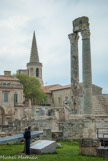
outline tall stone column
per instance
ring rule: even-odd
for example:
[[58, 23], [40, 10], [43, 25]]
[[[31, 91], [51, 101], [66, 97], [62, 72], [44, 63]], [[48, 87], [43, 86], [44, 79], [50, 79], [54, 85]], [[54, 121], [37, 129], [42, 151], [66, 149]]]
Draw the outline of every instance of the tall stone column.
[[72, 33], [68, 35], [70, 41], [71, 49], [70, 48], [71, 56], [71, 79], [72, 95], [72, 113], [78, 113], [79, 111], [79, 107], [78, 109], [79, 105], [79, 71], [78, 56], [78, 40], [79, 38], [78, 33]]
[[91, 64], [91, 57], [90, 42], [90, 31], [88, 30], [83, 30], [81, 31], [82, 39], [82, 59], [83, 63], [82, 61], [83, 67], [83, 86], [84, 100], [83, 111], [84, 109], [84, 114], [92, 114], [92, 79]]

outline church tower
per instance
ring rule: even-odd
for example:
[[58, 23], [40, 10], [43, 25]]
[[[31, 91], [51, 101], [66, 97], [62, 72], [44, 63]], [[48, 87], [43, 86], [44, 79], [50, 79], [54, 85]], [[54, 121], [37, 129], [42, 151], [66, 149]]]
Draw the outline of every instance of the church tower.
[[40, 81], [42, 87], [43, 83], [42, 78], [42, 63], [39, 62], [39, 59], [37, 46], [35, 34], [35, 31], [33, 34], [32, 46], [31, 49], [30, 60], [28, 64], [27, 62], [27, 69], [28, 75], [34, 77], [38, 78], [39, 82]]

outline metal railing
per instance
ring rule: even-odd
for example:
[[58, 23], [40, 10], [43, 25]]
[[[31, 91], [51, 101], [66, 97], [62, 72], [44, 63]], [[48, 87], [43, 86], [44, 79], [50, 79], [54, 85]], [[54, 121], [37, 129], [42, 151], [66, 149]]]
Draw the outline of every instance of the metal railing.
[[108, 138], [108, 128], [97, 128], [97, 138], [101, 139], [102, 138]]
[[108, 128], [97, 128], [97, 137], [100, 141], [102, 146], [104, 146], [104, 147], [108, 146]]

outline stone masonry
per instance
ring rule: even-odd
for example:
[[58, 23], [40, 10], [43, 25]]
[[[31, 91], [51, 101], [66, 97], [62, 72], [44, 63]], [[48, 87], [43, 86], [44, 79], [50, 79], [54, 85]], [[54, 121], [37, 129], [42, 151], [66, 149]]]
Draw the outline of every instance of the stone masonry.
[[[74, 105], [73, 107], [75, 110], [76, 112], [76, 108], [78, 113], [79, 98], [78, 95], [79, 84], [78, 61], [78, 32], [81, 32], [82, 38], [82, 50], [83, 68], [83, 84], [84, 100], [84, 104], [83, 106], [84, 110], [84, 114], [91, 114], [92, 112], [92, 84], [91, 67], [91, 61], [90, 44], [90, 32], [89, 28], [88, 17], [82, 17], [75, 19], [73, 22], [73, 33], [68, 35], [69, 39], [70, 39], [71, 49], [71, 83], [73, 86], [73, 93], [72, 100]], [[75, 106], [77, 107], [74, 108], [74, 106]]]
[[78, 107], [79, 101], [78, 96], [79, 98], [79, 72], [78, 57], [78, 40], [79, 38], [78, 33], [74, 33], [72, 34], [71, 34], [68, 36], [70, 40], [71, 48], [71, 86], [73, 95], [72, 98], [73, 102], [72, 100], [72, 105], [73, 113], [77, 113], [78, 111]]

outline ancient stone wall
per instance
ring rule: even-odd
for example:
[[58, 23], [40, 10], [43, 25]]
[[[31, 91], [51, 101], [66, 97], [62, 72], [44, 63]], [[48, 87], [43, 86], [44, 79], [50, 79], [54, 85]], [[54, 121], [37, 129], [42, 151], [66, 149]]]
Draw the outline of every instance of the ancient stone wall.
[[3, 131], [7, 133], [23, 133], [24, 129], [30, 125], [32, 127], [32, 131], [42, 131], [45, 129], [51, 129], [51, 131], [53, 135], [55, 140], [78, 140], [84, 138], [96, 138], [96, 129], [99, 128], [108, 128], [108, 116], [95, 116], [95, 117], [88, 115], [89, 116], [81, 115], [71, 115], [68, 120], [61, 121], [56, 119], [52, 117], [38, 117], [38, 119], [36, 120], [31, 119], [29, 120], [25, 119], [19, 120], [17, 119], [9, 124], [9, 125], [2, 128], [1, 131]]
[[[53, 106], [58, 107], [62, 107], [63, 105], [63, 103], [66, 98], [70, 99], [71, 95], [71, 89], [69, 88], [65, 88], [67, 89], [56, 90], [52, 92], [52, 97], [48, 97], [51, 99], [53, 99], [53, 103], [54, 101]], [[92, 85], [92, 94], [93, 96], [97, 95], [101, 95], [102, 93], [102, 88], [94, 85]], [[79, 92], [79, 96], [82, 97], [83, 95], [83, 87], [81, 82]], [[49, 102], [51, 103], [50, 99]]]
[[[101, 95], [96, 95], [92, 96], [92, 114], [97, 115], [108, 115], [108, 95], [107, 95], [99, 94]], [[80, 114], [83, 114], [83, 97], [79, 97], [80, 110]], [[69, 112], [65, 110], [66, 114], [67, 117], [69, 115]], [[68, 112], [68, 115], [67, 114]]]
[[39, 119], [38, 117], [38, 120], [29, 119], [31, 120], [23, 119], [20, 120], [16, 119], [16, 120], [11, 122], [10, 125], [11, 126], [4, 126], [3, 129], [0, 129], [5, 132], [18, 133], [23, 133], [24, 129], [30, 125], [31, 126], [33, 131], [42, 131], [42, 130], [47, 128], [52, 130], [53, 131], [59, 131], [58, 121], [57, 120], [52, 118], [53, 117], [46, 117], [48, 118], [44, 117], [45, 118], [40, 117]]
[[66, 89], [65, 89], [54, 91], [53, 92], [53, 96], [52, 96], [54, 100], [54, 106], [57, 107], [62, 107], [64, 103], [64, 101], [67, 97], [69, 100], [70, 96], [70, 88]]
[[83, 116], [78, 116], [78, 115], [76, 116], [71, 116], [71, 118], [70, 119], [63, 122], [60, 122], [59, 125], [60, 131], [63, 131], [63, 140], [71, 140], [75, 139], [88, 138], [95, 138], [96, 136], [96, 125], [95, 120], [94, 118], [90, 116], [86, 117], [82, 115]]

